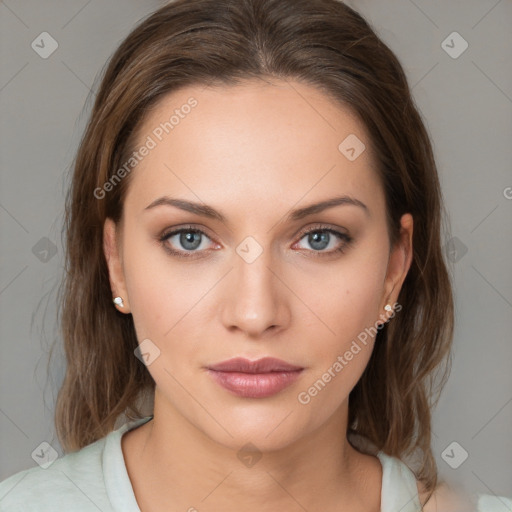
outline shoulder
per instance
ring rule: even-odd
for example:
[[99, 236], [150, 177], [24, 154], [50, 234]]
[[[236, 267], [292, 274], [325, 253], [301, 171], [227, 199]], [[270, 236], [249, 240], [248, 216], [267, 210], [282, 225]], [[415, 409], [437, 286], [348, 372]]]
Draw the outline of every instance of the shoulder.
[[512, 512], [512, 499], [503, 497], [480, 494], [475, 496], [471, 496], [450, 487], [444, 483], [438, 486], [428, 501], [428, 495], [423, 484], [417, 481], [419, 501], [423, 506], [423, 512]]
[[102, 465], [102, 457], [105, 437], [75, 452], [70, 453], [58, 458], [47, 468], [36, 466], [19, 472], [0, 482], [0, 512], [42, 512], [60, 510], [71, 510], [79, 512], [91, 510], [109, 510], [109, 503], [105, 492]]
[[481, 494], [478, 498], [478, 503], [477, 512], [512, 512], [512, 499], [504, 497], [487, 495]]

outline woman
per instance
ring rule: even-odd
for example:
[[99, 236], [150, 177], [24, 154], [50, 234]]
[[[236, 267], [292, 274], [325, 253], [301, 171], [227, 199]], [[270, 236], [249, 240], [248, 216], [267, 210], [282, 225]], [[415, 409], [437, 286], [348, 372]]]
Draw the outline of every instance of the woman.
[[[66, 456], [12, 476], [0, 485], [0, 510], [205, 511], [345, 510], [349, 512], [462, 510], [497, 511], [512, 505], [505, 497], [478, 496], [474, 503], [439, 482], [430, 442], [433, 373], [442, 370], [440, 388], [446, 379], [453, 329], [452, 289], [441, 250], [442, 197], [430, 142], [397, 59], [356, 12], [335, 0], [180, 0], [166, 5], [142, 22], [123, 42], [108, 65], [76, 160], [67, 211], [67, 265], [62, 298], [62, 326], [68, 366], [56, 410], [56, 426]], [[415, 455], [419, 464], [414, 472], [401, 460]], [[149, 400], [154, 405], [150, 415], [141, 412]]]

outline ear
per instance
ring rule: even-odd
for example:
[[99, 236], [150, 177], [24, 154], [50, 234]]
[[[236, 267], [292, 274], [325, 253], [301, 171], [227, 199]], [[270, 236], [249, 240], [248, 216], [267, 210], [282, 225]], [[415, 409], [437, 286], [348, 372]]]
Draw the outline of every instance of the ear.
[[123, 313], [130, 313], [129, 301], [125, 283], [121, 253], [119, 249], [120, 243], [118, 228], [113, 219], [107, 218], [104, 225], [103, 234], [103, 248], [109, 272], [109, 279], [113, 297], [122, 297], [122, 305], [115, 304], [116, 308]]
[[[401, 216], [400, 222], [401, 226], [399, 239], [391, 249], [385, 281], [383, 295], [380, 308], [380, 312], [384, 312], [384, 307], [389, 303], [393, 309], [384, 313], [387, 318], [390, 314], [394, 314], [395, 307], [401, 288], [406, 277], [412, 262], [413, 252], [413, 217], [409, 212]], [[402, 305], [396, 305], [396, 311], [402, 310]]]

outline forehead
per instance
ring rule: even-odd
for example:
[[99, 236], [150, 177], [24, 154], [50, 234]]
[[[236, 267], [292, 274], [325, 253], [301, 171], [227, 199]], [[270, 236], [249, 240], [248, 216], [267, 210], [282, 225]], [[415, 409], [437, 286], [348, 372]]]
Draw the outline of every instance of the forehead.
[[296, 82], [275, 81], [271, 84], [261, 81], [250, 81], [236, 86], [205, 87], [201, 85], [186, 87], [165, 96], [149, 111], [138, 131], [138, 139], [134, 149], [149, 147], [132, 172], [126, 202], [142, 209], [158, 196], [170, 194], [193, 199], [208, 199], [219, 204], [227, 199], [234, 203], [256, 206], [280, 204], [289, 207], [303, 198], [306, 204], [334, 192], [363, 196], [378, 207], [383, 204], [382, 192], [374, 164], [371, 144], [364, 124], [351, 112], [312, 86]]

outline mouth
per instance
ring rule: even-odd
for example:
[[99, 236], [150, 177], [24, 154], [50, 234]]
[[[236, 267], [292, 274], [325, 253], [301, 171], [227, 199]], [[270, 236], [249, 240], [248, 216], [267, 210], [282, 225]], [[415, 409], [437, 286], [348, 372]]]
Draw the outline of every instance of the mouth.
[[255, 361], [251, 361], [243, 358], [236, 358], [213, 365], [208, 367], [208, 374], [221, 386], [236, 396], [248, 398], [264, 398], [277, 394], [297, 380], [305, 369], [278, 359], [266, 357]]
[[303, 368], [286, 362], [282, 360], [270, 357], [266, 357], [253, 361], [244, 358], [238, 357], [220, 363], [208, 366], [209, 370], [217, 371], [246, 373], [250, 374], [278, 372], [286, 372], [302, 370]]

